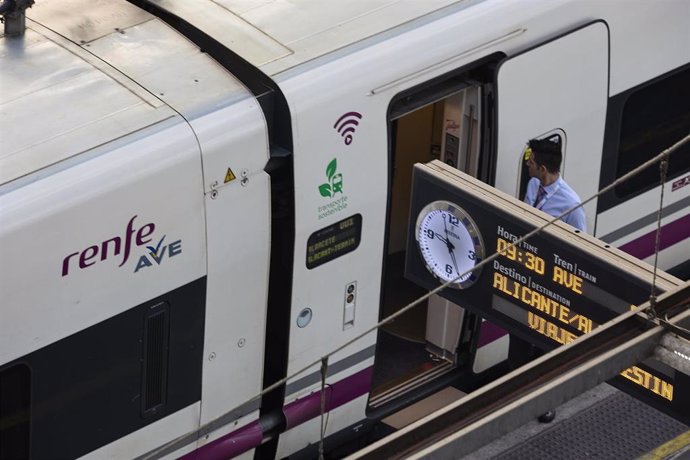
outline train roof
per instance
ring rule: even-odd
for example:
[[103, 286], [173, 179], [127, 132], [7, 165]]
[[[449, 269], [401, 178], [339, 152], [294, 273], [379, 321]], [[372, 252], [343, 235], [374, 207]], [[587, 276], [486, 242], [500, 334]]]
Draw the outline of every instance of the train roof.
[[[151, 14], [123, 0], [39, 0], [27, 12], [27, 31], [23, 38], [0, 37], [0, 68], [2, 72], [2, 90], [0, 94], [0, 185], [65, 161], [110, 142], [159, 123], [183, 115], [187, 120], [241, 97], [251, 97], [245, 87], [188, 40]], [[477, 0], [374, 0], [347, 2], [308, 0], [285, 1], [281, 0], [153, 0], [151, 3], [171, 12], [203, 31], [268, 75], [273, 75], [433, 13], [443, 14], [446, 7], [454, 4], [471, 5]]]
[[66, 167], [72, 161], [82, 161], [86, 152], [92, 152], [114, 141], [161, 123], [183, 123], [201, 115], [251, 95], [244, 86], [195, 45], [156, 17], [122, 0], [72, 0], [60, 1], [42, 0], [27, 11], [26, 32], [23, 37], [0, 37], [0, 185], [53, 166]]
[[478, 0], [370, 0], [362, 1], [292, 0], [151, 0], [151, 2], [183, 19], [212, 37], [269, 76], [273, 76], [317, 58], [414, 21], [435, 14], [447, 14], [446, 8], [455, 4], [463, 7], [475, 4]]

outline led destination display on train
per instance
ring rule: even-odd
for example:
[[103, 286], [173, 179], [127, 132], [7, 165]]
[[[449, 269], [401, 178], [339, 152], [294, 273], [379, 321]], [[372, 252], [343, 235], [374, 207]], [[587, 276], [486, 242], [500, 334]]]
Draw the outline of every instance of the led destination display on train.
[[356, 214], [319, 230], [310, 235], [307, 242], [306, 265], [309, 270], [355, 250], [358, 246], [361, 238], [362, 218], [361, 214]]
[[[629, 269], [634, 263], [583, 240], [579, 248], [577, 237], [569, 238], [561, 229], [546, 229], [527, 241], [515, 245], [511, 244], [535, 228], [538, 222], [546, 222], [543, 214], [457, 171], [447, 173], [445, 165], [437, 167], [433, 164], [415, 166], [406, 261], [405, 277], [428, 289], [433, 289], [443, 281], [455, 278], [490, 255], [499, 252], [499, 256], [474, 272], [469, 278], [473, 280], [442, 291], [441, 295], [546, 350], [568, 343], [648, 299], [651, 287], [648, 282], [632, 275]], [[690, 396], [678, 393], [679, 380], [685, 382], [686, 376], [652, 358], [623, 371], [612, 383], [684, 421], [690, 417]]]

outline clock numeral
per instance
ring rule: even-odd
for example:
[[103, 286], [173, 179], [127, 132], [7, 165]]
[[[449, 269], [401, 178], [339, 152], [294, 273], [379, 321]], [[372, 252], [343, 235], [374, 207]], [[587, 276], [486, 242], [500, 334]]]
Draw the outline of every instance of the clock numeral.
[[469, 250], [467, 255], [468, 259], [473, 260], [473, 261], [477, 259], [477, 256], [475, 252], [471, 250]]
[[459, 218], [451, 214], [447, 214], [448, 218], [448, 223], [452, 225], [457, 227], [459, 224]]
[[446, 263], [445, 269], [448, 275], [452, 274], [453, 270], [452, 266], [447, 264]]
[[435, 235], [434, 231], [431, 229], [427, 229], [426, 232], [427, 236], [429, 239], [433, 239]]

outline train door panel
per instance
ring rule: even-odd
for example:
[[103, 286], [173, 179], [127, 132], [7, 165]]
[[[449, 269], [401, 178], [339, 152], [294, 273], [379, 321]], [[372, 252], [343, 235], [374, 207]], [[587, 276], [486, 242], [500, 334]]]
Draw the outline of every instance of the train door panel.
[[[478, 169], [479, 145], [480, 130], [479, 132], [481, 85], [472, 85], [446, 98], [442, 102], [437, 104], [443, 109], [440, 158], [444, 162], [476, 177]], [[460, 306], [443, 298], [439, 294], [435, 294], [430, 297], [427, 307], [427, 322], [425, 339], [427, 344], [427, 350], [456, 364], [458, 358], [457, 353], [460, 342], [465, 314], [465, 310]]]
[[[519, 179], [523, 153], [528, 140], [559, 129], [566, 140], [561, 174], [583, 200], [597, 193], [598, 183], [591, 178], [599, 177], [608, 92], [608, 68], [609, 62], [608, 29], [604, 22], [596, 22], [561, 37], [503, 61], [497, 73], [498, 108], [497, 113], [497, 159], [495, 187], [515, 196], [519, 195], [520, 185]], [[595, 223], [596, 199], [585, 206], [588, 229], [592, 233]]]
[[[416, 163], [424, 163], [437, 159], [476, 175], [479, 169], [479, 159], [482, 83], [468, 79], [456, 82], [455, 88], [430, 98], [428, 88], [418, 94], [421, 100], [415, 101], [416, 96], [399, 98], [405, 102], [399, 106], [394, 102], [389, 115], [391, 131], [391, 174], [387, 246], [382, 299], [381, 317], [389, 316], [409, 303], [424, 295], [426, 291], [403, 277], [410, 201], [412, 167]], [[456, 369], [463, 359], [461, 350], [469, 348], [469, 337], [474, 322], [465, 320], [466, 313], [462, 307], [435, 295], [422, 305], [416, 307], [382, 328], [378, 334], [373, 386], [368, 407], [375, 409], [393, 401], [409, 392], [441, 377]]]
[[[239, 426], [258, 415], [258, 403], [241, 405], [261, 391], [263, 374], [264, 340], [266, 325], [271, 223], [271, 204], [270, 179], [263, 169], [269, 157], [264, 118], [253, 97], [247, 93], [243, 99], [224, 109], [191, 122], [202, 149], [204, 175], [208, 264], [206, 326], [204, 341], [203, 394], [201, 413], [201, 425], [207, 423], [234, 409], [234, 417], [239, 420]], [[204, 445], [238, 426], [231, 424], [199, 442]], [[238, 94], [247, 90], [238, 86], [234, 90]]]

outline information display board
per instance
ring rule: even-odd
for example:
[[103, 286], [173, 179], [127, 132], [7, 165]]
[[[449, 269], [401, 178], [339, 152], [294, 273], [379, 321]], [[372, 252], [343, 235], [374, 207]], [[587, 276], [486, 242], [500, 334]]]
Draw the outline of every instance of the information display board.
[[361, 214], [356, 214], [319, 230], [311, 234], [307, 241], [306, 262], [306, 268], [312, 269], [353, 251], [358, 247], [361, 239], [362, 222], [362, 218]]
[[[548, 228], [517, 246], [509, 247], [511, 243], [549, 220], [548, 216], [499, 191], [439, 162], [416, 166], [413, 175], [412, 201], [408, 236], [405, 277], [430, 290], [439, 286], [442, 281], [453, 278], [495, 252], [503, 254], [473, 273], [474, 282], [445, 289], [439, 295], [505, 328], [511, 333], [545, 350], [567, 343], [649, 299], [652, 274], [645, 264], [636, 262], [601, 243], [598, 247], [592, 241], [579, 237], [574, 229]], [[648, 359], [625, 370], [611, 382], [623, 390], [686, 423], [690, 423], [690, 377], [654, 359]], [[434, 208], [440, 223], [431, 229], [418, 223], [428, 221], [427, 210]], [[659, 292], [674, 286], [672, 277], [658, 278]], [[440, 262], [430, 261], [426, 254], [450, 255]], [[465, 244], [460, 236], [474, 234], [471, 244]]]

